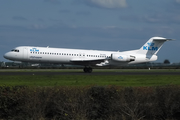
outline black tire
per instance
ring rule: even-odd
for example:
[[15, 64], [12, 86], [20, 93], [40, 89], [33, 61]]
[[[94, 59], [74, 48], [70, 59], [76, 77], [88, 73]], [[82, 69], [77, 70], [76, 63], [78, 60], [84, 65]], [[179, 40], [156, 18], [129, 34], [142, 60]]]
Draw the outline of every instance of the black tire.
[[91, 73], [92, 72], [92, 68], [90, 67], [87, 68], [86, 66], [83, 70], [85, 73]]
[[90, 66], [88, 69], [88, 73], [92, 73], [92, 68]]
[[86, 67], [82, 70], [86, 73], [88, 72], [88, 68]]

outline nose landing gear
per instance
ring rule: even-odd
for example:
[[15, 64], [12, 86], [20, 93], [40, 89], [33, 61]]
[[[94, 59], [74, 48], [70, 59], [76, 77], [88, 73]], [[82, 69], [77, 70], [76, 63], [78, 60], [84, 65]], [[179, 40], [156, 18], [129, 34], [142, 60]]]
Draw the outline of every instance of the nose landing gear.
[[90, 67], [86, 67], [82, 70], [86, 73], [91, 73], [92, 72], [92, 68]]

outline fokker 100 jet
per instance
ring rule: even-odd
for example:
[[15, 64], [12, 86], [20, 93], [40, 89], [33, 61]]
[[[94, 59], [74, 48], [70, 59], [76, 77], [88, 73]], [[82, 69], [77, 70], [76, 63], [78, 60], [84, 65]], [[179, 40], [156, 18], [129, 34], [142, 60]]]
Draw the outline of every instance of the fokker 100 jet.
[[110, 66], [108, 65], [115, 66], [120, 66], [124, 65], [141, 63], [148, 62], [156, 61], [158, 57], [157, 56], [158, 51], [159, 51], [163, 44], [163, 43], [173, 39], [168, 39], [161, 37], [151, 37], [140, 49], [134, 50], [120, 52], [118, 51], [105, 51], [93, 50], [73, 49], [56, 48], [44, 47], [24, 46], [20, 46], [13, 49], [11, 51], [4, 54], [4, 58], [14, 61], [28, 62], [37, 63], [52, 63], [67, 64], [80, 65], [84, 66], [84, 72], [89, 73], [87, 72], [91, 73], [92, 71], [92, 67], [95, 66]]

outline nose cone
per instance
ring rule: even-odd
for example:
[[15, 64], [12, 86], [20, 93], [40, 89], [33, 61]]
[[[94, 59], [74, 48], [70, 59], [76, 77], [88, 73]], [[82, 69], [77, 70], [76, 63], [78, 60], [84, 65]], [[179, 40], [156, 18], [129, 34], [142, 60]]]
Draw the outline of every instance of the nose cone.
[[10, 59], [11, 57], [10, 58], [10, 53], [8, 52], [9, 53], [5, 53], [3, 57], [6, 59]]
[[8, 55], [6, 52], [3, 57], [7, 59]]

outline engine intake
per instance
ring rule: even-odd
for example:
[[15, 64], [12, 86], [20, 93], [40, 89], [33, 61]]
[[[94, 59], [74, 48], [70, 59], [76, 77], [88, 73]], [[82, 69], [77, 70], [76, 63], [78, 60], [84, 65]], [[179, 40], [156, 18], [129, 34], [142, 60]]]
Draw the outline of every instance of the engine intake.
[[126, 62], [135, 61], [135, 56], [129, 55], [124, 55], [116, 53], [112, 53], [114, 54], [111, 54], [111, 59], [115, 61]]

